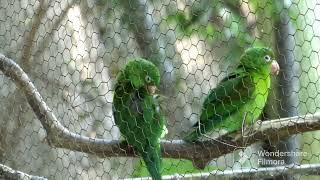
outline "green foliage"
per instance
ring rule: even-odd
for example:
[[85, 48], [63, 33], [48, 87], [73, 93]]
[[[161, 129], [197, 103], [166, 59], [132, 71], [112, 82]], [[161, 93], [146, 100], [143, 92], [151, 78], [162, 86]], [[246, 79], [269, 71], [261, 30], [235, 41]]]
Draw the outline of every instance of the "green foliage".
[[203, 25], [199, 24], [200, 16], [201, 18], [200, 13], [196, 13], [191, 15], [185, 12], [183, 12], [179, 11], [173, 15], [168, 16], [167, 19], [168, 23], [173, 24], [177, 26], [177, 30], [184, 36], [190, 36], [194, 34], [200, 34], [204, 36], [208, 36], [208, 38], [212, 38], [212, 39], [217, 36], [214, 36], [219, 34], [216, 34], [215, 27], [210, 24], [206, 25]]
[[[161, 172], [162, 176], [166, 175], [183, 174], [195, 173], [206, 172], [210, 172], [218, 169], [217, 167], [208, 165], [204, 170], [200, 170], [194, 167], [192, 163], [192, 161], [183, 159], [178, 159], [164, 158], [162, 162], [162, 167]], [[149, 174], [144, 162], [140, 160], [136, 165], [133, 173], [133, 177], [142, 177], [149, 176]]]

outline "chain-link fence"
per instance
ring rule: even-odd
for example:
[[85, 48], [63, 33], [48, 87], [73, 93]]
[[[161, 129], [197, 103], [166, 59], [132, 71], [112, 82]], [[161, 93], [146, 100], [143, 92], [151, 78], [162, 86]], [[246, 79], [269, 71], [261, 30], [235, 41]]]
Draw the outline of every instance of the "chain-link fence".
[[[320, 33], [320, 0], [209, 0], [196, 1], [190, 0], [150, 0], [99, 0], [0, 0], [0, 54], [0, 123], [0, 179], [33, 178], [27, 174], [52, 179], [118, 179], [151, 176], [141, 157], [145, 154], [138, 149], [144, 142], [157, 150], [157, 141], [153, 139], [153, 128], [165, 130], [162, 126], [152, 126], [147, 118], [164, 122], [168, 133], [161, 137], [161, 167], [158, 171], [164, 179], [185, 178], [253, 178], [304, 179], [318, 178], [320, 147], [319, 135], [320, 81]], [[137, 88], [133, 81], [125, 85], [121, 83], [121, 74], [130, 80], [133, 75], [124, 73], [128, 63], [137, 58], [143, 58], [151, 62], [160, 73], [159, 85], [149, 68], [135, 69], [134, 73], [144, 72], [142, 82], [158, 86], [157, 95], [151, 96], [148, 89]], [[255, 65], [249, 66], [241, 60], [246, 49], [263, 46], [272, 51], [269, 58], [276, 59], [280, 67], [278, 76], [255, 77], [264, 70], [257, 66], [261, 59], [258, 53], [251, 57]], [[202, 136], [187, 142], [183, 140], [193, 131], [202, 131]], [[119, 119], [130, 125], [122, 129]], [[257, 118], [249, 115], [254, 108], [259, 108], [254, 113]], [[119, 83], [125, 92], [116, 89]], [[252, 74], [248, 69], [259, 69]], [[263, 100], [257, 100], [262, 91]], [[138, 100], [131, 100], [138, 94]], [[141, 141], [143, 132], [146, 138]], [[131, 109], [134, 103], [136, 110]], [[226, 132], [219, 131], [227, 128]]]

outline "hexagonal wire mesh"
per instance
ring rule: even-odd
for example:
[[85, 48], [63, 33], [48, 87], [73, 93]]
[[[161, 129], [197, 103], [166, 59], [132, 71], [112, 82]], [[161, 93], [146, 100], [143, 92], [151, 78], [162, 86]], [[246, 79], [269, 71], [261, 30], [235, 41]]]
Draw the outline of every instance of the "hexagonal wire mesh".
[[[319, 168], [319, 146], [317, 116], [304, 116], [319, 111], [319, 67], [320, 35], [317, 30], [320, 26], [320, 0], [235, 0], [211, 0], [195, 1], [191, 0], [163, 1], [106, 0], [102, 1], [88, 0], [42, 0], [0, 0], [0, 53], [14, 60], [28, 75], [36, 90], [26, 83], [21, 83], [18, 78], [25, 77], [20, 74], [13, 78], [17, 69], [5, 66], [5, 58], [1, 55], [0, 92], [0, 163], [23, 172], [53, 179], [113, 179], [150, 176], [139, 156], [139, 152], [132, 152], [133, 148], [137, 151], [141, 145], [152, 144], [152, 128], [147, 131], [148, 121], [155, 118], [159, 121], [158, 112], [163, 114], [168, 133], [163, 139], [168, 140], [161, 145], [164, 150], [161, 171], [163, 178], [184, 177], [262, 177], [296, 178], [309, 179]], [[237, 133], [218, 140], [213, 137], [204, 136], [207, 142], [187, 143], [180, 140], [193, 130], [192, 126], [199, 121], [206, 97], [221, 84], [222, 79], [236, 71], [240, 58], [246, 48], [264, 46], [273, 50], [281, 68], [278, 77], [271, 77], [271, 86], [266, 106], [258, 112], [262, 123], [237, 126]], [[129, 60], [139, 57], [150, 60], [160, 72], [159, 100], [151, 99], [147, 104], [145, 99], [152, 97], [142, 86], [129, 85], [124, 88], [127, 92], [120, 99], [123, 106], [114, 107], [114, 98], [117, 78]], [[124, 135], [129, 139], [134, 136], [135, 142], [128, 142], [135, 147], [116, 144], [124, 139], [119, 130], [119, 123], [115, 123], [113, 111], [123, 111], [123, 116], [120, 121], [129, 121], [130, 127], [121, 131], [123, 135], [131, 128], [134, 133]], [[231, 121], [232, 113], [247, 115], [235, 99], [218, 104], [228, 113], [219, 121]], [[224, 97], [238, 96], [244, 104], [249, 103], [245, 100], [251, 93], [250, 86], [256, 89], [263, 88], [254, 83], [244, 84], [249, 87], [245, 93], [237, 93], [239, 86], [231, 85], [231, 94], [226, 87]], [[133, 77], [135, 73], [140, 75], [137, 81], [144, 83], [145, 72], [154, 78], [148, 68], [134, 70], [127, 78]], [[70, 132], [82, 135], [80, 138], [74, 134], [65, 135], [59, 131], [59, 122]], [[32, 98], [40, 94], [44, 101], [52, 110], [46, 108]], [[243, 124], [245, 118], [239, 118], [226, 125]], [[155, 115], [148, 119], [148, 114], [139, 115], [140, 111], [149, 112], [153, 111]], [[123, 100], [133, 98], [132, 94], [139, 95], [138, 102]], [[248, 129], [256, 132], [246, 136], [242, 131]], [[0, 178], [5, 178], [5, 169], [1, 168]], [[137, 102], [136, 111], [130, 109], [132, 104]], [[279, 122], [281, 118], [299, 116]], [[53, 113], [58, 121], [50, 125], [50, 121], [54, 122]], [[141, 140], [141, 133], [145, 133], [145, 141]], [[246, 68], [242, 69], [240, 76], [246, 73]], [[253, 99], [257, 102], [256, 96], [249, 96]], [[194, 167], [205, 166], [203, 170]], [[238, 109], [230, 113], [232, 107]], [[158, 145], [153, 145], [151, 149], [156, 149]], [[254, 58], [258, 63], [258, 55]], [[288, 169], [283, 166], [291, 165]]]

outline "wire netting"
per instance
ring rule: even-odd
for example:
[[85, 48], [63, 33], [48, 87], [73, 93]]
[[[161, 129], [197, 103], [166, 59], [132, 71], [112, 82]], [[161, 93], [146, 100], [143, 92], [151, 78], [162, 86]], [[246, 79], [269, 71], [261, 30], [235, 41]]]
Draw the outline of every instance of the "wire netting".
[[[129, 61], [137, 57], [149, 60], [159, 69], [161, 80], [158, 88], [162, 98], [159, 103], [165, 118], [168, 132], [164, 138], [169, 141], [182, 139], [192, 131], [192, 126], [199, 121], [204, 100], [217, 85], [240, 64], [240, 57], [247, 48], [262, 46], [272, 49], [281, 68], [279, 75], [272, 77], [267, 104], [259, 117], [262, 121], [298, 116], [303, 120], [306, 114], [316, 114], [320, 107], [320, 56], [320, 0], [314, 0], [186, 0], [154, 0], [150, 1], [142, 0], [66, 0], [0, 0], [0, 53], [13, 60], [23, 69], [61, 124], [70, 131], [88, 137], [123, 141], [124, 139], [115, 123], [113, 112], [113, 99], [117, 76]], [[0, 70], [0, 163], [23, 172], [52, 179], [117, 179], [150, 176], [140, 157], [117, 155], [103, 157], [78, 150], [69, 150], [67, 145], [63, 148], [51, 146], [46, 138], [48, 133], [34, 113], [33, 105], [28, 102], [22, 86], [15, 85], [15, 79], [9, 78]], [[256, 169], [260, 167], [275, 167], [294, 164], [319, 164], [320, 145], [319, 134], [315, 125], [313, 129], [298, 131], [289, 137], [269, 141], [267, 137], [250, 146], [220, 156], [211, 160], [204, 170], [198, 169], [192, 165], [194, 161], [180, 158], [163, 158], [161, 174], [197, 178], [209, 171], [210, 178], [216, 178], [215, 173], [227, 170]], [[277, 176], [284, 179], [290, 178], [305, 179], [313, 178], [314, 173], [301, 171], [293, 174]], [[288, 152], [283, 155], [265, 154], [270, 152]], [[277, 131], [269, 131], [277, 135]]]

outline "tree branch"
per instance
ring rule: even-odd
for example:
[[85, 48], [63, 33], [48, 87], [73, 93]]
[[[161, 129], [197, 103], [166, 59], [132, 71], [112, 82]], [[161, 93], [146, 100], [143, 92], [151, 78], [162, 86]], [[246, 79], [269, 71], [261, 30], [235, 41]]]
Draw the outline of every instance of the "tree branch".
[[42, 177], [30, 175], [20, 171], [15, 170], [9, 167], [2, 164], [0, 164], [0, 179], [13, 180], [45, 180], [47, 179]]
[[[235, 169], [222, 171], [220, 170], [216, 170], [206, 173], [199, 173], [189, 174], [179, 175], [163, 176], [163, 180], [167, 180], [185, 178], [195, 178], [197, 177], [206, 179], [212, 177], [216, 178], [221, 177], [226, 178], [230, 178], [243, 179], [241, 178], [258, 179], [273, 178], [276, 176], [281, 176], [285, 174], [289, 175], [298, 174], [316, 175], [320, 175], [320, 164], [309, 164], [297, 165], [291, 164], [293, 165], [282, 166], [272, 167], [250, 168]], [[141, 179], [145, 179], [143, 178], [138, 178]]]
[[38, 27], [41, 25], [41, 22], [45, 16], [48, 8], [48, 4], [50, 4], [46, 1], [44, 0], [39, 2], [40, 3], [38, 9], [37, 9], [32, 23], [31, 30], [25, 32], [24, 37], [25, 37], [24, 44], [22, 52], [23, 61], [22, 62], [22, 67], [27, 68], [25, 69], [30, 70], [30, 58], [32, 54], [33, 47], [35, 43], [34, 40], [36, 36], [37, 31], [41, 28]]
[[[226, 136], [221, 137], [217, 140], [215, 139], [207, 141], [192, 143], [187, 143], [181, 140], [164, 140], [161, 142], [162, 150], [162, 156], [166, 158], [180, 158], [192, 160], [195, 166], [199, 168], [204, 168], [212, 159], [245, 147], [262, 140], [278, 141], [291, 135], [297, 134], [310, 131], [320, 130], [320, 114], [313, 114], [261, 122], [261, 124], [255, 124], [250, 131], [253, 135], [249, 137], [245, 137], [239, 136], [233, 140], [227, 140]], [[15, 83], [24, 94], [28, 103], [43, 126], [47, 133], [47, 141], [50, 146], [60, 148], [92, 154], [102, 157], [123, 156], [128, 156], [133, 157], [137, 156], [132, 147], [125, 142], [87, 137], [71, 132], [60, 123], [52, 111], [43, 100], [41, 96], [27, 75], [14, 61], [0, 54], [0, 69], [7, 77], [12, 78]], [[226, 142], [221, 144], [221, 141]]]

